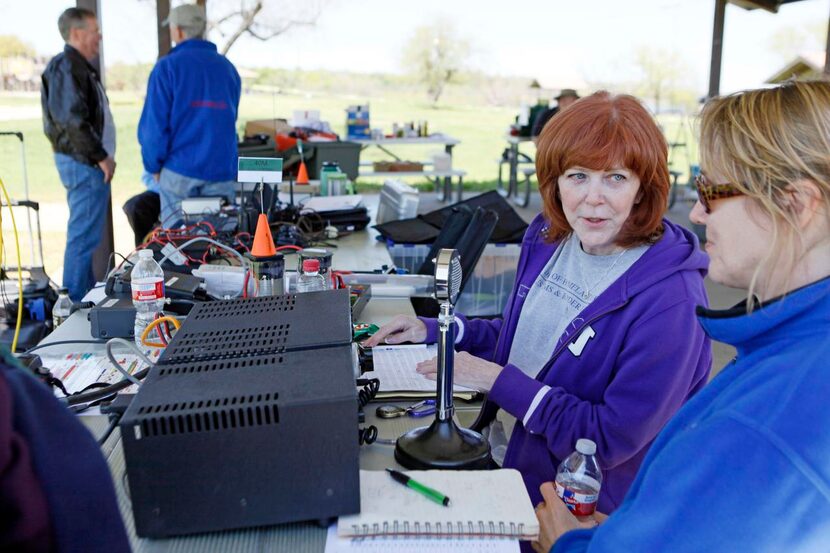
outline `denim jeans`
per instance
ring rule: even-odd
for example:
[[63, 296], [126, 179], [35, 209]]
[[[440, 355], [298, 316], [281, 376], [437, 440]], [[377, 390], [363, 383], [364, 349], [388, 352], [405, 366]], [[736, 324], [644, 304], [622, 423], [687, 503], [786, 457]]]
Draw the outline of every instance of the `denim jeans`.
[[170, 228], [182, 220], [181, 201], [186, 198], [195, 197], [225, 197], [229, 201], [233, 201], [236, 183], [232, 181], [225, 181], [213, 182], [187, 177], [164, 168], [160, 172], [159, 185], [161, 204], [161, 219], [162, 227]]
[[95, 284], [92, 266], [93, 252], [101, 241], [106, 211], [109, 204], [110, 186], [104, 182], [104, 174], [98, 167], [79, 162], [65, 154], [54, 153], [55, 162], [61, 180], [67, 192], [67, 200], [70, 212], [67, 228], [67, 239], [64, 258], [63, 286], [68, 288], [70, 297], [73, 301], [79, 301]]

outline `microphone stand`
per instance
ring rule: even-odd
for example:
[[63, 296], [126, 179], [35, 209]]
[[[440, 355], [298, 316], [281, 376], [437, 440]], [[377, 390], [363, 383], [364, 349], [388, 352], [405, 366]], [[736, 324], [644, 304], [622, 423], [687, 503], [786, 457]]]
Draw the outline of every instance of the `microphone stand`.
[[435, 284], [436, 299], [440, 301], [438, 348], [438, 366], [435, 419], [430, 426], [417, 428], [399, 437], [396, 443], [395, 458], [403, 466], [410, 469], [449, 469], [454, 470], [487, 469], [491, 466], [490, 444], [478, 433], [466, 428], [461, 428], [454, 422], [453, 384], [455, 329], [454, 302], [457, 296], [461, 278], [460, 259], [456, 250], [441, 249], [436, 259]]

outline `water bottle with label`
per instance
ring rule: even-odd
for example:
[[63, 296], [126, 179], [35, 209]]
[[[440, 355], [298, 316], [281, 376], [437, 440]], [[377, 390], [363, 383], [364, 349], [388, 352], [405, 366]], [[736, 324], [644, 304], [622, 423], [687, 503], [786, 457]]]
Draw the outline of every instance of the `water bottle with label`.
[[163, 271], [153, 257], [153, 252], [149, 249], [143, 249], [138, 252], [139, 260], [131, 271], [131, 287], [133, 304], [136, 310], [136, 314], [134, 330], [134, 338], [137, 345], [142, 349], [141, 337], [145, 329], [155, 318], [161, 314], [165, 302], [164, 275]]
[[57, 328], [61, 324], [70, 316], [73, 303], [69, 297], [67, 288], [59, 288], [58, 297], [54, 305], [52, 310], [53, 324], [53, 328]]
[[319, 273], [320, 263], [319, 259], [305, 259], [302, 264], [302, 271], [298, 278], [296, 289], [298, 293], [316, 291], [322, 291], [327, 289], [325, 277]]
[[595, 510], [602, 482], [602, 474], [595, 457], [596, 445], [591, 439], [578, 439], [576, 446], [576, 450], [559, 465], [555, 481], [557, 492], [559, 496], [575, 516], [587, 516], [592, 514]]

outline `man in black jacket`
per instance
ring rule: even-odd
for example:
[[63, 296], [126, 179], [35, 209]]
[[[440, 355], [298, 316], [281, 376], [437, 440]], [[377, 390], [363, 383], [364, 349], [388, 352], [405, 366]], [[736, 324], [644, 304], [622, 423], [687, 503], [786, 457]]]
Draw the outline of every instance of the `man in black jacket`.
[[90, 63], [98, 56], [100, 39], [99, 27], [94, 12], [79, 8], [69, 8], [63, 12], [58, 21], [59, 30], [66, 43], [64, 51], [53, 58], [47, 66], [42, 76], [42, 106], [44, 131], [51, 143], [59, 176], [66, 190], [70, 214], [68, 223], [63, 275], [63, 285], [68, 288], [72, 299], [78, 302], [95, 283], [92, 268], [92, 255], [101, 239], [110, 190], [110, 183], [115, 170], [115, 129], [107, 98], [96, 71]]

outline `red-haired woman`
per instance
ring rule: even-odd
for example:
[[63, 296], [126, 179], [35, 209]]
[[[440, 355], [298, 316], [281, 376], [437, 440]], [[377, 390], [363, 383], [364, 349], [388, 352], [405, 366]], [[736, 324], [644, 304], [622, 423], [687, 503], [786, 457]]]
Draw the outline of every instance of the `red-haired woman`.
[[[705, 384], [711, 364], [711, 346], [695, 317], [695, 306], [707, 304], [703, 281], [708, 261], [692, 234], [663, 218], [669, 184], [666, 142], [651, 116], [635, 98], [599, 92], [577, 102], [547, 123], [538, 141], [537, 168], [544, 211], [531, 223], [523, 241], [516, 283], [501, 320], [459, 319], [454, 381], [489, 393], [478, 423], [490, 423], [499, 407], [517, 419], [502, 466], [520, 469], [533, 502], [540, 501], [539, 484], [554, 478], [559, 462], [574, 450], [578, 438], [594, 440], [604, 479], [597, 509], [609, 514], [621, 503], [653, 438], [682, 404]], [[434, 342], [438, 326], [434, 320], [399, 317], [379, 330], [369, 343]], [[419, 364], [418, 371], [435, 379], [436, 362]]]

